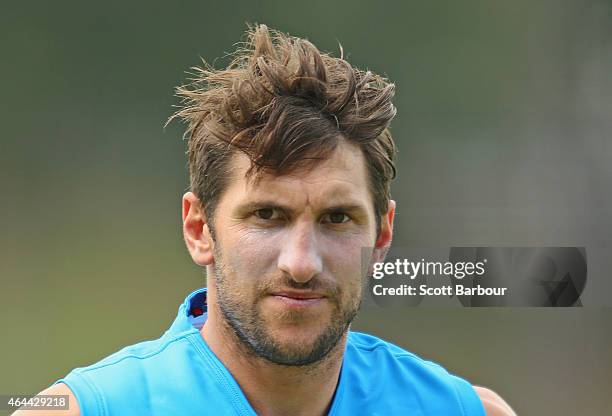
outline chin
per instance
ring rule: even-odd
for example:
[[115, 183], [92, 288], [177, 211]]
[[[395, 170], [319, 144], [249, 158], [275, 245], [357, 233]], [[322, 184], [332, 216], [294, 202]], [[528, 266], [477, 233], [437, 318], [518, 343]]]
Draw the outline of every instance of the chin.
[[314, 326], [309, 324], [304, 325], [296, 324], [289, 324], [287, 325], [282, 325], [268, 332], [275, 343], [283, 348], [298, 349], [306, 349], [311, 348], [328, 329], [327, 325], [323, 327], [319, 325]]

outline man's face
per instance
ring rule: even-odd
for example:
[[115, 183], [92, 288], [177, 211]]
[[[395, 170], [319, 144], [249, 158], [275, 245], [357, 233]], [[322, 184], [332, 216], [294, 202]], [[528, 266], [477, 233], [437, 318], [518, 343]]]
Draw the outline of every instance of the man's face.
[[304, 365], [319, 361], [339, 342], [355, 315], [361, 302], [364, 273], [361, 257], [363, 248], [374, 246], [376, 239], [376, 221], [368, 185], [365, 162], [361, 150], [343, 141], [329, 158], [308, 171], [303, 170], [282, 176], [264, 175], [259, 182], [247, 181], [243, 176], [251, 164], [244, 155], [235, 155], [233, 177], [215, 210], [214, 279], [210, 280], [222, 316], [244, 344], [257, 355], [277, 364]]

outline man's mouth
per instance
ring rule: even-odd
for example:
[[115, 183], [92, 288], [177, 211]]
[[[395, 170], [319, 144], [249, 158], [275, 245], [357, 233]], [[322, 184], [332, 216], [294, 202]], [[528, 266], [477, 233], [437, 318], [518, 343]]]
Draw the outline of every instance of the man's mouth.
[[305, 291], [288, 290], [284, 291], [280, 291], [272, 293], [271, 296], [276, 300], [288, 307], [297, 308], [302, 308], [316, 305], [322, 303], [326, 298], [325, 294], [309, 291]]

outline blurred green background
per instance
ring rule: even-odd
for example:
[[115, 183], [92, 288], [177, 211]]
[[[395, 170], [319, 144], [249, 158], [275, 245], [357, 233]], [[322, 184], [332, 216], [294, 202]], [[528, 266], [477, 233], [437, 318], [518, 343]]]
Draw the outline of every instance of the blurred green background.
[[[3, 330], [0, 359], [0, 394], [36, 393], [77, 366], [90, 364], [126, 345], [159, 336], [171, 322], [184, 295], [203, 284], [202, 272], [189, 259], [181, 235], [180, 198], [188, 183], [181, 126], [162, 127], [177, 102], [172, 89], [187, 78], [185, 72], [202, 57], [210, 61], [233, 50], [249, 22], [258, 22], [309, 39], [322, 49], [338, 54], [339, 41], [352, 64], [388, 75], [397, 85], [398, 115], [392, 127], [399, 149], [399, 176], [392, 190], [398, 205], [396, 244], [407, 246], [582, 246], [610, 251], [612, 223], [612, 3], [608, 1], [422, 1], [194, 2], [75, 2], [4, 2], [0, 19], [0, 116], [3, 124], [0, 145], [0, 279], [0, 323]], [[387, 338], [478, 384], [490, 386], [509, 401], [520, 415], [612, 415], [612, 308], [588, 307], [571, 309], [365, 309], [354, 327]]]

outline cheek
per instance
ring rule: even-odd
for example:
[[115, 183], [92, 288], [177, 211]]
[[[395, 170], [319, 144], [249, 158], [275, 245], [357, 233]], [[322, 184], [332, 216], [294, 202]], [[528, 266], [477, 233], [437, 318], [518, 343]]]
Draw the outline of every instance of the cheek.
[[225, 264], [231, 267], [237, 280], [245, 280], [254, 282], [273, 271], [275, 267], [279, 244], [277, 236], [266, 230], [236, 230], [229, 238], [224, 238], [221, 242], [222, 254]]
[[326, 238], [324, 254], [325, 263], [332, 276], [341, 284], [355, 286], [359, 286], [365, 275], [365, 270], [363, 264], [363, 258], [364, 249], [370, 242], [367, 236], [361, 236], [353, 235], [353, 236], [337, 238]]

